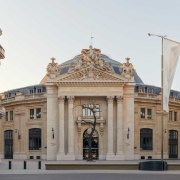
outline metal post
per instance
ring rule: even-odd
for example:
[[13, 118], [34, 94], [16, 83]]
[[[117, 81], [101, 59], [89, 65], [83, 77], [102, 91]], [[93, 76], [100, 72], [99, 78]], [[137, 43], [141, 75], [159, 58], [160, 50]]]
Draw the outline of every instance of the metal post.
[[161, 150], [161, 161], [163, 161], [163, 36], [162, 39], [162, 48], [161, 63], [161, 109], [162, 113], [161, 111], [161, 117], [162, 131], [162, 135]]
[[26, 161], [24, 161], [24, 169], [26, 169]]
[[40, 166], [37, 168], [41, 169], [41, 162], [40, 160], [38, 164]]
[[9, 169], [11, 169], [11, 161], [9, 161]]

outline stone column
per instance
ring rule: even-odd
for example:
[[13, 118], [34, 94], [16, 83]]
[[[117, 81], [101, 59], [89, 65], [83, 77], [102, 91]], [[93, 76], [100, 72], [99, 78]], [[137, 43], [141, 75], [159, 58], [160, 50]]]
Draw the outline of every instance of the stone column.
[[73, 110], [74, 96], [67, 96], [68, 100], [68, 149], [67, 160], [75, 160], [75, 152], [74, 148], [75, 150], [74, 143], [74, 125], [73, 114]]
[[117, 155], [117, 160], [122, 160], [124, 159], [123, 144], [123, 96], [118, 96], [116, 97], [117, 101], [117, 150], [116, 157]]
[[[58, 119], [58, 90], [57, 86], [56, 86], [52, 83], [48, 83], [47, 85], [46, 83], [47, 95], [47, 160], [57, 160], [58, 147], [59, 137], [58, 138], [59, 134]], [[54, 134], [54, 139], [53, 136], [53, 132]], [[52, 131], [53, 130], [55, 131]]]
[[113, 151], [113, 104], [114, 96], [109, 96], [107, 97], [108, 103], [108, 120], [107, 135], [107, 149], [106, 160], [114, 160], [115, 156], [114, 152]]
[[64, 96], [60, 96], [58, 97], [59, 109], [59, 148], [57, 156], [57, 160], [65, 160], [65, 156], [64, 141], [64, 101], [65, 97]]
[[[134, 84], [132, 83], [133, 84], [126, 85], [123, 89], [123, 107], [124, 125], [124, 154], [125, 160], [134, 160]], [[128, 132], [128, 128], [129, 130], [129, 137], [127, 136]]]

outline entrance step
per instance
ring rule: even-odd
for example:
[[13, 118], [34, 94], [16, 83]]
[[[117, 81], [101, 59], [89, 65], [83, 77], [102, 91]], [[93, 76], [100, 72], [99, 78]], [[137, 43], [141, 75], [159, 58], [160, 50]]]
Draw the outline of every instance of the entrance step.
[[139, 163], [135, 164], [45, 164], [46, 168], [46, 170], [139, 170]]

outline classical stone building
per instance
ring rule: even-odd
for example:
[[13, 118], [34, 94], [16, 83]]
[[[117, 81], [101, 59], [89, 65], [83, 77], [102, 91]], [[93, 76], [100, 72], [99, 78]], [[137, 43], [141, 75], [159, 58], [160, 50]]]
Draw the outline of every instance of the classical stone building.
[[[87, 159], [88, 155], [88, 146], [87, 129], [92, 126], [93, 117], [91, 112], [78, 105], [83, 105], [87, 107], [93, 105], [99, 112], [96, 113], [97, 119], [96, 131], [94, 132], [92, 140], [92, 150], [94, 159], [105, 160], [129, 160], [145, 158], [151, 158], [156, 159], [160, 158], [161, 146], [161, 109], [160, 88], [144, 84], [135, 71], [133, 65], [129, 62], [130, 58], [126, 58], [126, 62], [122, 64], [101, 53], [100, 49], [93, 49], [91, 45], [88, 49], [83, 49], [79, 55], [68, 61], [59, 65], [52, 59], [47, 68], [47, 73], [39, 85], [35, 85], [8, 91], [1, 93], [1, 98], [0, 102], [6, 109], [6, 115], [0, 121], [0, 158], [27, 159], [67, 160], [80, 160]], [[180, 93], [176, 91], [171, 91], [170, 98], [170, 113], [164, 113], [164, 158], [176, 158], [180, 157], [180, 150], [178, 141], [180, 124]]]

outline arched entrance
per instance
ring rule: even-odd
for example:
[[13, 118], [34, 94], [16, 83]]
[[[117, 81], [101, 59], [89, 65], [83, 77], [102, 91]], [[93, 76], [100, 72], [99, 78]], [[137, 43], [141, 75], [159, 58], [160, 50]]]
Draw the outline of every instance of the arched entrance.
[[178, 131], [174, 130], [170, 130], [169, 133], [169, 158], [178, 158]]
[[8, 130], [4, 132], [4, 144], [5, 142], [4, 151], [4, 158], [7, 159], [13, 159], [13, 130]]
[[[98, 132], [95, 130], [92, 137], [92, 155], [93, 159], [97, 159], [95, 160], [99, 159], [99, 155], [98, 151], [99, 143]], [[83, 158], [84, 160], [88, 159], [88, 153], [89, 149], [88, 142], [88, 138], [87, 129], [86, 129], [83, 134]]]

